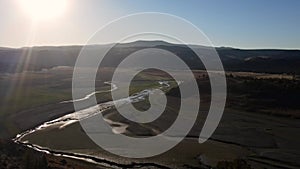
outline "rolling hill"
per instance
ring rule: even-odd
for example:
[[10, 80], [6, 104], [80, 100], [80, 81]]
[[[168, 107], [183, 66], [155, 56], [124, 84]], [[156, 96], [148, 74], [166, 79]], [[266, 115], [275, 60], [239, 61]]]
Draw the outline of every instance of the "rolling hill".
[[[216, 49], [220, 57], [226, 71], [246, 71], [255, 72], [278, 73], [285, 73], [300, 74], [300, 50], [256, 49], [249, 50], [221, 47]], [[16, 49], [8, 48], [0, 48], [0, 72], [5, 73], [10, 73], [26, 71], [38, 71], [43, 69], [47, 69], [59, 66], [74, 66], [77, 58], [83, 46], [63, 46], [59, 47], [30, 47]], [[162, 41], [136, 41], [136, 42], [117, 44], [107, 53], [107, 57], [103, 61], [102, 66], [109, 67], [115, 67], [128, 55], [141, 49], [150, 48], [158, 48], [167, 50], [174, 53], [187, 63], [192, 69], [205, 69], [201, 61], [196, 57], [194, 52], [191, 49], [184, 45], [178, 44], [173, 44]], [[96, 52], [106, 47], [106, 45], [93, 45], [88, 46], [88, 50], [92, 50]], [[205, 50], [207, 47], [192, 45], [195, 50]]]

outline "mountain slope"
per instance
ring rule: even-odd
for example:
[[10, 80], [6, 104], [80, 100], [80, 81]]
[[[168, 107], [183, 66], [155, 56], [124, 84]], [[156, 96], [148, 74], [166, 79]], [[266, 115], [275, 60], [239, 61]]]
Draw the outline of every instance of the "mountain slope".
[[[280, 73], [293, 73], [300, 74], [300, 50], [271, 50], [267, 49], [251, 50], [246, 50], [221, 47], [223, 48], [216, 48], [226, 71], [250, 71], [257, 72]], [[16, 49], [6, 48], [0, 48], [0, 72], [10, 73], [26, 71], [36, 71], [51, 68], [58, 66], [74, 66], [77, 58], [83, 46], [63, 46], [61, 47], [37, 47]], [[121, 44], [116, 44], [108, 53], [101, 66], [115, 67], [127, 56], [132, 53], [145, 48], [158, 48], [170, 51], [177, 55], [189, 65], [193, 69], [204, 69], [204, 67], [200, 60], [197, 58], [194, 52], [184, 45], [173, 44], [162, 41], [138, 41], [134, 42]], [[106, 47], [106, 45], [93, 45], [88, 47], [88, 50], [96, 51]], [[205, 47], [193, 45], [194, 50], [205, 50]]]

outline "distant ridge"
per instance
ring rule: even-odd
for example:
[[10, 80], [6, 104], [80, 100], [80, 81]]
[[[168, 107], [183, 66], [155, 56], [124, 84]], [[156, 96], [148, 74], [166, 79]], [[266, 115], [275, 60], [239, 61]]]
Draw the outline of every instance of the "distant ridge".
[[[216, 49], [223, 63], [225, 70], [230, 71], [247, 71], [256, 72], [279, 73], [293, 73], [300, 74], [300, 50], [263, 49], [239, 49], [227, 47], [220, 47]], [[17, 49], [9, 48], [0, 48], [0, 72], [7, 72], [11, 73], [29, 70], [33, 70], [33, 71], [50, 68], [58, 66], [74, 66], [77, 57], [83, 46], [79, 45], [72, 45], [68, 46], [48, 46], [26, 47]], [[205, 69], [201, 61], [196, 57], [194, 52], [189, 49], [186, 45], [180, 44], [175, 44], [163, 41], [149, 41], [141, 40], [133, 42], [115, 44], [115, 46], [109, 53], [103, 64], [104, 66], [113, 67], [117, 66], [119, 62], [131, 53], [144, 48], [148, 48], [152, 47], [164, 49], [174, 53], [187, 63], [193, 69]], [[87, 49], [96, 51], [108, 46], [106, 45], [98, 45], [96, 44], [87, 46]], [[205, 50], [207, 47], [196, 45], [191, 45], [194, 50]]]
[[[168, 42], [161, 40], [136, 40], [138, 41], [120, 43], [116, 43], [98, 44], [91, 44], [87, 46], [94, 47], [104, 46], [113, 45], [119, 45], [123, 47], [146, 47], [165, 46], [186, 46], [185, 44], [181, 44]], [[0, 50], [11, 50], [28, 49], [32, 49], [32, 48], [36, 49], [59, 48], [81, 48], [85, 46], [86, 45], [42, 45], [40, 46], [22, 47], [18, 48], [8, 47], [0, 47]], [[213, 47], [218, 50], [240, 50], [253, 51], [251, 50], [260, 51], [300, 51], [300, 49], [281, 49], [271, 48], [247, 49], [233, 47], [229, 47], [225, 46], [217, 47]], [[188, 46], [195, 47], [209, 47], [207, 46], [203, 46], [195, 44], [187, 44]]]

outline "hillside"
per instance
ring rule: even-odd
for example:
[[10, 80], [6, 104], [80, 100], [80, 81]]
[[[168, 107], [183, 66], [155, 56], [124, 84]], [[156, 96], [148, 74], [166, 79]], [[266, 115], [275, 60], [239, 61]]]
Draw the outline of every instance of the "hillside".
[[[226, 71], [248, 71], [255, 72], [278, 73], [291, 73], [300, 74], [300, 50], [270, 50], [272, 49], [247, 50], [221, 47], [216, 49], [222, 61]], [[38, 47], [14, 49], [8, 48], [0, 48], [0, 72], [5, 73], [11, 73], [25, 71], [38, 71], [43, 69], [47, 69], [59, 66], [74, 66], [77, 58], [83, 46], [63, 46], [61, 47]], [[186, 62], [192, 69], [204, 69], [204, 67], [200, 60], [195, 56], [194, 52], [184, 45], [172, 44], [162, 41], [138, 41], [130, 43], [116, 44], [108, 53], [101, 66], [110, 67], [115, 67], [128, 55], [141, 49], [148, 48], [154, 48], [152, 47], [163, 49], [173, 52]], [[92, 50], [96, 52], [106, 47], [106, 45], [93, 45], [88, 47], [88, 50]], [[196, 50], [205, 50], [205, 47], [193, 45], [191, 46]]]

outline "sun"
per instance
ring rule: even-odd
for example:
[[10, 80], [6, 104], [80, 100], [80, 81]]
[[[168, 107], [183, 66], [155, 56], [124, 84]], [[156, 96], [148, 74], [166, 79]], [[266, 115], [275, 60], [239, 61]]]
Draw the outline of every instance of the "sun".
[[65, 12], [67, 4], [67, 0], [19, 0], [19, 2], [24, 11], [33, 19], [36, 20], [41, 20], [52, 19], [60, 16]]

